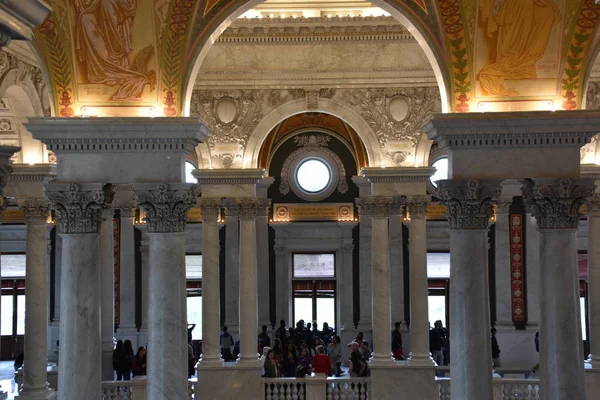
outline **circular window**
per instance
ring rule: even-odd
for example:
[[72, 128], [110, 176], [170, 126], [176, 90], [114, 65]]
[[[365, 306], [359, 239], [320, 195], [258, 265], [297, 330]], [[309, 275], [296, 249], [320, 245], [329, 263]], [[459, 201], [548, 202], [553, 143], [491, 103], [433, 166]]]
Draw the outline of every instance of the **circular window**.
[[331, 173], [327, 164], [321, 160], [317, 159], [306, 159], [297, 166], [296, 177], [299, 187], [309, 193], [319, 193], [327, 187], [331, 181]]
[[437, 160], [432, 164], [432, 167], [436, 168], [436, 172], [431, 176], [430, 180], [433, 185], [437, 188], [438, 184], [437, 183], [438, 180], [443, 180], [448, 179], [448, 158], [444, 157]]

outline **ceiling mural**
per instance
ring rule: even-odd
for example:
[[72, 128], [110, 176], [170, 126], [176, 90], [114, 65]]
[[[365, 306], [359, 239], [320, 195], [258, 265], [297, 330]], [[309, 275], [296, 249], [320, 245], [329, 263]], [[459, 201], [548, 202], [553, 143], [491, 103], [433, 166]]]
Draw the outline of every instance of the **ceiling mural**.
[[[90, 115], [108, 116], [129, 115], [180, 115], [184, 112], [185, 96], [195, 77], [191, 75], [198, 57], [206, 43], [212, 43], [214, 33], [232, 13], [245, 5], [244, 0], [50, 0], [53, 12], [35, 32], [34, 46], [43, 56], [51, 83], [55, 110], [59, 116]], [[598, 22], [600, 7], [592, 0], [387, 0], [390, 5], [411, 21], [433, 54], [448, 93], [448, 110], [454, 112], [553, 109], [576, 109], [582, 107], [586, 76], [598, 42]]]

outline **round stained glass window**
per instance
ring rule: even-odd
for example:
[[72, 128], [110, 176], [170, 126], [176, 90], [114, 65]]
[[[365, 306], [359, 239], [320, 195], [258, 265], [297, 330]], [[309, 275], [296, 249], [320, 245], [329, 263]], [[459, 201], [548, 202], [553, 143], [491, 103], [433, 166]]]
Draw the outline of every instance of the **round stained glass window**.
[[300, 163], [297, 169], [296, 175], [298, 186], [303, 190], [309, 193], [317, 193], [323, 191], [329, 184], [331, 180], [331, 172], [327, 164], [321, 160], [312, 158], [314, 159], [308, 159]]

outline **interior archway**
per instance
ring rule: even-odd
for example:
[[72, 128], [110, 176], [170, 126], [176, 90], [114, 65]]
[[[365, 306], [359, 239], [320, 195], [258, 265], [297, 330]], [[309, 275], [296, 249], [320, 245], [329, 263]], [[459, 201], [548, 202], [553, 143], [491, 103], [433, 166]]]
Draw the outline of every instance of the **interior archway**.
[[[426, 56], [434, 73], [440, 93], [442, 112], [448, 112], [450, 103], [449, 76], [444, 67], [444, 55], [430, 44], [434, 43], [431, 32], [416, 23], [417, 19], [405, 5], [388, 0], [374, 0], [373, 4], [387, 12], [408, 29], [419, 44]], [[195, 60], [184, 73], [182, 88], [183, 96], [182, 115], [190, 116], [191, 97], [200, 68], [210, 49], [224, 31], [240, 16], [252, 8], [264, 2], [257, 0], [244, 1], [238, 0], [225, 7], [220, 13], [219, 17], [204, 29], [212, 32], [207, 40], [192, 49], [192, 59]]]

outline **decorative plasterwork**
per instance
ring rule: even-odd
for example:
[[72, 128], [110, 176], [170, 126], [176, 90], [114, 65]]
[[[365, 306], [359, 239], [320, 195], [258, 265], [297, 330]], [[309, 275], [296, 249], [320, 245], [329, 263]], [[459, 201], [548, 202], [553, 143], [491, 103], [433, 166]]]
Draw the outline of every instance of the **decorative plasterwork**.
[[150, 233], [168, 233], [183, 232], [187, 221], [189, 209], [196, 205], [197, 189], [196, 185], [186, 184], [135, 184], [136, 189], [134, 197], [139, 207], [145, 211], [146, 215], [145, 219]]
[[[326, 147], [328, 141], [322, 138], [318, 139], [316, 137], [325, 135], [306, 135], [309, 139], [295, 137], [295, 141], [297, 145], [302, 147], [291, 153], [285, 160], [281, 169], [279, 190], [281, 194], [286, 195], [292, 188], [296, 194], [308, 200], [320, 200], [330, 195], [335, 187], [339, 193], [346, 193], [348, 190], [348, 184], [346, 178], [346, 172], [342, 161], [336, 153]], [[331, 180], [329, 185], [321, 192], [313, 194], [305, 194], [295, 181], [295, 171], [299, 164], [305, 159], [310, 157], [321, 158], [329, 165], [330, 169], [336, 168], [331, 171]]]
[[389, 197], [383, 196], [374, 196], [370, 197], [360, 198], [354, 199], [358, 208], [359, 215], [364, 216], [371, 216], [377, 218], [385, 218], [391, 215], [397, 215], [402, 214], [402, 209], [406, 202], [406, 196]]
[[528, 179], [523, 181], [523, 185], [522, 190], [526, 205], [532, 208], [532, 213], [536, 218], [539, 229], [577, 229], [579, 223], [581, 206], [588, 204], [594, 194], [596, 187], [590, 179]]
[[54, 183], [45, 185], [46, 197], [55, 213], [57, 226], [60, 233], [73, 234], [94, 233], [98, 233], [102, 219], [102, 211], [106, 206], [112, 204], [114, 193], [110, 185], [94, 184], [60, 184]]
[[16, 79], [14, 83], [18, 84], [22, 84], [25, 79], [28, 79], [33, 86], [43, 110], [43, 116], [49, 117], [51, 114], [51, 110], [49, 102], [48, 93], [49, 89], [46, 82], [42, 71], [39, 67], [24, 60], [13, 52], [10, 50], [4, 49], [0, 51], [0, 76], [6, 77], [8, 72], [14, 70], [16, 73]]
[[422, 219], [426, 218], [427, 213], [427, 209], [431, 201], [430, 196], [416, 196], [407, 198], [406, 203], [407, 210], [410, 214], [410, 219]]
[[438, 195], [442, 204], [446, 206], [446, 215], [451, 229], [487, 229], [491, 218], [493, 214], [493, 209], [499, 198], [502, 190], [501, 181], [483, 181], [471, 180], [467, 181], [453, 180], [440, 180], [438, 183]]
[[223, 205], [226, 209], [227, 215], [235, 214], [239, 216], [240, 220], [244, 220], [248, 221], [255, 220], [257, 217], [265, 214], [265, 210], [268, 210], [271, 204], [271, 200], [266, 198], [254, 198], [249, 197], [245, 198], [227, 199], [223, 200]]
[[384, 148], [388, 141], [408, 140], [415, 146], [421, 135], [420, 127], [432, 117], [433, 113], [441, 112], [441, 103], [439, 91], [436, 87], [422, 87], [417, 88], [367, 89], [350, 89], [338, 90], [338, 98], [343, 98], [354, 108], [355, 108], [371, 127], [378, 137], [380, 143]]
[[345, 17], [334, 17], [330, 18], [322, 17], [292, 19], [288, 18], [238, 19], [219, 37], [217, 43], [221, 44], [232, 43], [297, 43], [334, 41], [338, 42], [351, 41], [355, 42], [386, 41], [400, 41], [411, 42], [415, 40], [411, 33], [398, 23], [394, 17], [376, 17], [357, 18]]

